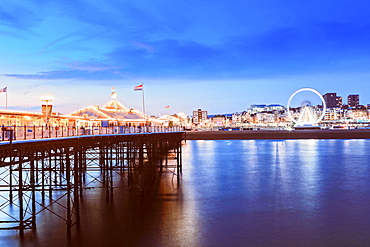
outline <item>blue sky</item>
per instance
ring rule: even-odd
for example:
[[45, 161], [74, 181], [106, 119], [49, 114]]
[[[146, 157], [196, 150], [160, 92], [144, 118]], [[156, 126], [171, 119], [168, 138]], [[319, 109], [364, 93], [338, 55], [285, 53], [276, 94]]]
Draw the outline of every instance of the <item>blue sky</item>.
[[[141, 92], [134, 92], [133, 87], [144, 82], [146, 113], [155, 115], [169, 113], [163, 108], [170, 104], [172, 113], [184, 112], [188, 115], [198, 108], [208, 110], [210, 114], [239, 112], [247, 109], [250, 104], [263, 103], [269, 104], [276, 103], [286, 105], [289, 97], [294, 91], [302, 87], [313, 87], [323, 94], [329, 92], [336, 92], [344, 98], [349, 94], [360, 94], [360, 104], [370, 103], [370, 17], [368, 13], [370, 2], [366, 0], [349, 1], [333, 0], [322, 1], [242, 0], [202, 0], [175, 1], [155, 0], [151, 1], [95, 0], [47, 0], [13, 1], [5, 0], [0, 3], [0, 87], [8, 86], [8, 104], [11, 109], [40, 110], [40, 95], [54, 94], [55, 111], [68, 113], [90, 105], [104, 105], [110, 98], [111, 87], [115, 87], [120, 101], [128, 107], [142, 109]], [[5, 107], [5, 94], [0, 94], [0, 107]]]

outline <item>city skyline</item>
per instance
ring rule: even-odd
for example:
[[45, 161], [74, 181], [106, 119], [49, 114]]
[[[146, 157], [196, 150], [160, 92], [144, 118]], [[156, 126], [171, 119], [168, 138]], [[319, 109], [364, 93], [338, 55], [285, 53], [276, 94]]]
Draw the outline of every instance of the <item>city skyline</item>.
[[[322, 94], [335, 92], [344, 98], [350, 94], [360, 94], [360, 104], [370, 103], [369, 85], [370, 35], [367, 31], [370, 24], [370, 18], [366, 12], [370, 4], [366, 1], [330, 1], [311, 3], [286, 3], [282, 1], [233, 1], [170, 3], [164, 1], [125, 3], [118, 1], [88, 3], [82, 0], [65, 2], [57, 0], [48, 2], [36, 1], [20, 4], [14, 3], [3, 3], [0, 18], [1, 45], [0, 88], [8, 87], [8, 109], [40, 109], [40, 95], [53, 94], [55, 111], [69, 113], [90, 105], [103, 105], [109, 100], [111, 87], [115, 87], [120, 101], [127, 107], [141, 109], [141, 94], [134, 91], [134, 87], [144, 83], [146, 110], [149, 115], [167, 114], [166, 106], [171, 106], [171, 113], [182, 112], [188, 114], [199, 108], [205, 109], [211, 114], [245, 111], [251, 104], [266, 103], [286, 105], [289, 96], [300, 87], [313, 87]], [[0, 107], [5, 109], [5, 95], [0, 94]]]

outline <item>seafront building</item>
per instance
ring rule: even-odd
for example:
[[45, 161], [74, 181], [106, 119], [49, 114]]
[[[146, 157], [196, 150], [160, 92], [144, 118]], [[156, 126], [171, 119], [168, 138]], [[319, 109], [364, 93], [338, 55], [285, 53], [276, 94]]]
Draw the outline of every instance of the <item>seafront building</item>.
[[361, 104], [358, 103], [360, 102], [359, 99], [359, 94], [351, 94], [353, 95], [348, 95], [347, 102], [348, 106], [351, 107], [357, 107]]
[[[195, 125], [192, 127], [203, 127], [210, 128], [231, 127], [245, 128], [258, 127], [288, 127], [292, 125], [292, 121], [288, 116], [287, 110], [284, 106], [277, 104], [252, 104], [246, 111], [233, 113], [230, 118], [226, 115], [215, 115], [203, 121], [201, 125]], [[321, 123], [322, 126], [329, 127], [370, 127], [370, 104], [364, 106], [359, 104], [359, 94], [353, 94], [348, 96], [348, 105], [343, 104], [341, 95], [340, 97], [335, 93], [326, 93], [323, 97], [327, 106], [324, 117]], [[300, 115], [300, 107], [295, 108], [290, 108], [292, 117], [298, 119]], [[313, 107], [317, 115], [321, 115], [323, 110], [323, 105], [318, 105]], [[197, 123], [198, 112], [199, 110], [193, 112], [193, 123]]]
[[43, 126], [58, 127], [56, 126], [95, 127], [122, 126], [132, 127], [145, 126], [178, 126], [187, 124], [187, 118], [180, 117], [166, 118], [158, 118], [149, 116], [138, 110], [126, 107], [117, 100], [117, 94], [113, 89], [110, 101], [102, 107], [95, 105], [89, 106], [71, 113], [69, 114], [64, 114], [56, 113], [51, 111], [52, 107], [48, 106], [49, 111], [35, 112], [8, 110], [0, 110], [0, 124], [3, 126]]
[[200, 126], [203, 122], [203, 124], [207, 122], [208, 118], [208, 112], [204, 110], [200, 109], [193, 111], [192, 117], [193, 115], [192, 120], [193, 124], [197, 125], [200, 124]]
[[113, 99], [106, 104], [106, 105], [102, 107], [96, 106], [90, 106], [71, 113], [68, 115], [74, 117], [76, 116], [81, 117], [86, 121], [83, 123], [84, 127], [93, 126], [91, 127], [100, 126], [104, 127], [113, 126], [126, 126], [130, 127], [143, 126], [160, 126], [163, 122], [155, 118], [149, 116], [137, 110], [130, 108], [126, 107], [116, 99]]
[[335, 93], [327, 93], [323, 95], [323, 97], [325, 101], [327, 108], [341, 108], [342, 106], [342, 97], [336, 95], [338, 94]]
[[[56, 127], [60, 126], [71, 127], [98, 127], [121, 126], [129, 127], [150, 126], [156, 127], [161, 126], [180, 126], [186, 129], [197, 128], [217, 128], [230, 127], [234, 128], [269, 127], [288, 127], [293, 124], [288, 116], [287, 110], [283, 105], [275, 104], [252, 104], [246, 111], [229, 114], [220, 114], [212, 116], [208, 116], [208, 111], [200, 109], [194, 110], [192, 116], [187, 117], [185, 113], [181, 113], [170, 115], [164, 115], [159, 117], [151, 116], [145, 114], [139, 110], [127, 107], [117, 100], [117, 93], [113, 90], [111, 94], [111, 99], [108, 103], [101, 107], [97, 105], [88, 106], [68, 114], [62, 114], [51, 111], [52, 106], [43, 107], [41, 112], [22, 111], [10, 110], [0, 110], [0, 124], [3, 126], [49, 126]], [[327, 93], [323, 97], [327, 105], [324, 118], [321, 124], [328, 127], [341, 125], [363, 127], [370, 126], [370, 103], [366, 106], [359, 105], [359, 94], [353, 94], [348, 96], [348, 105], [342, 104], [342, 98], [335, 93]], [[298, 118], [300, 113], [300, 107], [296, 108], [290, 108], [291, 114], [294, 118]], [[323, 109], [321, 105], [314, 106], [316, 113], [321, 114]]]
[[46, 124], [46, 122], [53, 126], [73, 126], [78, 125], [80, 121], [84, 121], [82, 117], [77, 117], [65, 115], [57, 113], [52, 113], [49, 117], [40, 112], [21, 111], [13, 110], [5, 110], [1, 109], [0, 112], [0, 125], [5, 126], [41, 126]]

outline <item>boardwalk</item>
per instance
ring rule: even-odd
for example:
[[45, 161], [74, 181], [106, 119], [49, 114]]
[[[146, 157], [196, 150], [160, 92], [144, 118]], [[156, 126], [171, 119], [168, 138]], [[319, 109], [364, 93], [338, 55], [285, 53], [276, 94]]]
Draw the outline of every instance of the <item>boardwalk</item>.
[[54, 138], [73, 136], [92, 135], [113, 134], [140, 133], [148, 133], [167, 132], [182, 131], [184, 128], [177, 126], [172, 127], [156, 126], [140, 126], [136, 127], [116, 126], [107, 126], [109, 127], [95, 126], [82, 127], [74, 126], [27, 126], [2, 126], [1, 131], [1, 140], [6, 141], [11, 139], [14, 140], [29, 140], [33, 139]]

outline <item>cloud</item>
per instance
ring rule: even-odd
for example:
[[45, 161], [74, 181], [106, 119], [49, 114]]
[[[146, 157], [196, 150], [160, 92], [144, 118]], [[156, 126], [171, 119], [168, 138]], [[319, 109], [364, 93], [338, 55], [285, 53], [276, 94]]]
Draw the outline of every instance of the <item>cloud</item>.
[[92, 71], [70, 70], [58, 70], [56, 71], [52, 71], [42, 72], [35, 74], [5, 74], [4, 76], [17, 78], [24, 79], [28, 79], [51, 80], [70, 79], [87, 80], [113, 80], [122, 79], [126, 77], [121, 71], [115, 70], [106, 70]]
[[[311, 26], [304, 30], [297, 28], [280, 28], [255, 36], [244, 35], [228, 39], [222, 44], [215, 46], [208, 45], [193, 41], [187, 41], [175, 39], [166, 39], [149, 42], [142, 42], [136, 41], [128, 45], [121, 46], [102, 56], [104, 61], [93, 59], [85, 61], [62, 61], [62, 69], [25, 75], [19, 74], [7, 74], [6, 76], [28, 79], [69, 79], [94, 80], [138, 78], [208, 78], [212, 79], [223, 78], [249, 78], [279, 76], [310, 73], [324, 69], [329, 71], [339, 69], [349, 70], [354, 69], [358, 70], [365, 69], [369, 63], [370, 57], [362, 53], [369, 48], [370, 35], [357, 33], [362, 30], [359, 26], [357, 31], [347, 25], [342, 24], [340, 33], [335, 33], [337, 29], [333, 26], [340, 24], [331, 24]], [[351, 35], [357, 35], [357, 39], [351, 41]]]
[[[369, 66], [370, 58], [368, 52], [370, 45], [369, 21], [358, 22], [346, 19], [342, 21], [325, 21], [313, 19], [297, 23], [286, 23], [277, 27], [273, 26], [266, 28], [259, 32], [248, 32], [248, 28], [237, 35], [230, 36], [226, 32], [221, 42], [214, 43], [201, 40], [196, 36], [185, 36], [190, 27], [188, 19], [181, 16], [179, 21], [181, 28], [166, 27], [175, 18], [160, 15], [168, 10], [158, 10], [158, 13], [145, 6], [137, 7], [133, 4], [123, 3], [115, 1], [103, 6], [94, 4], [90, 4], [86, 1], [74, 1], [66, 6], [60, 6], [60, 13], [68, 13], [69, 16], [88, 23], [89, 28], [84, 27], [56, 38], [45, 45], [43, 50], [61, 49], [56, 45], [68, 40], [68, 45], [62, 47], [68, 52], [74, 53], [74, 49], [68, 50], [75, 44], [89, 44], [89, 49], [94, 49], [96, 44], [96, 50], [89, 50], [90, 59], [61, 61], [58, 56], [50, 64], [60, 63], [58, 68], [54, 64], [52, 69], [33, 74], [6, 74], [6, 76], [28, 79], [68, 79], [91, 80], [142, 78], [196, 78], [200, 79], [235, 78], [248, 78], [280, 76], [339, 70], [365, 70]], [[5, 18], [9, 23], [15, 17], [14, 13]], [[109, 43], [103, 49], [99, 49], [99, 45]], [[106, 10], [111, 10], [112, 14], [106, 15]], [[217, 27], [211, 26], [208, 28], [217, 30]], [[204, 29], [204, 36], [209, 30]], [[34, 19], [31, 14], [28, 19]], [[95, 52], [95, 58], [90, 55]], [[96, 39], [97, 43], [91, 42]]]
[[26, 106], [10, 106], [9, 105], [8, 110], [19, 110], [24, 111], [35, 112], [39, 112], [40, 110], [40, 106], [24, 107]]
[[31, 4], [26, 4], [13, 2], [9, 2], [6, 4], [2, 4], [2, 8], [0, 10], [0, 24], [7, 27], [24, 30], [28, 29], [37, 23], [41, 22], [40, 13], [42, 12], [41, 8], [37, 8], [37, 7]]
[[29, 89], [22, 94], [25, 96], [33, 91], [33, 89], [37, 88], [41, 85], [39, 84], [30, 84], [32, 85], [27, 88]]

